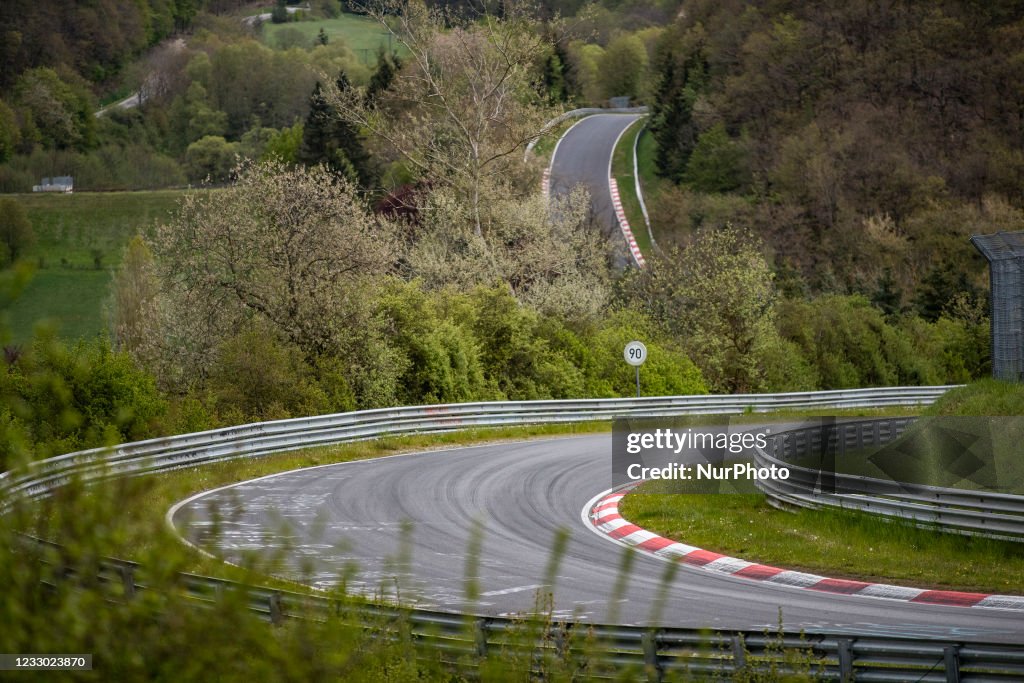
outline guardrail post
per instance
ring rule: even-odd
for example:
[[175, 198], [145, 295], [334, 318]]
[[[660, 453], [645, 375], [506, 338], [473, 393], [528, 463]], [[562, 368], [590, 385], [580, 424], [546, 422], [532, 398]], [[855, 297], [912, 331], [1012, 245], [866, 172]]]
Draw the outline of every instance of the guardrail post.
[[571, 649], [573, 633], [573, 624], [568, 621], [557, 626], [554, 639], [556, 648], [559, 658], [564, 659], [568, 657]]
[[283, 622], [284, 618], [281, 602], [281, 597], [279, 592], [273, 592], [268, 597], [269, 614], [271, 623], [275, 625], [279, 625]]
[[645, 667], [648, 676], [648, 680], [652, 683], [660, 683], [662, 679], [662, 673], [658, 653], [658, 632], [655, 630], [647, 630], [642, 635], [641, 641], [643, 652]]
[[839, 639], [837, 642], [837, 649], [840, 678], [841, 683], [849, 683], [854, 681], [854, 670], [852, 641], [848, 639]]
[[485, 618], [479, 618], [474, 621], [474, 642], [477, 656], [481, 659], [487, 657], [488, 645], [487, 631], [488, 632], [489, 619]]
[[946, 679], [947, 683], [960, 683], [960, 673], [959, 646], [955, 645], [951, 645], [944, 648], [944, 658]]
[[126, 599], [133, 599], [135, 595], [135, 589], [133, 573], [134, 573], [134, 568], [128, 565], [122, 565], [119, 570], [121, 580], [123, 589], [123, 593]]
[[731, 643], [734, 666], [734, 672], [746, 668], [746, 652], [742, 636], [739, 634], [733, 634], [731, 638]]

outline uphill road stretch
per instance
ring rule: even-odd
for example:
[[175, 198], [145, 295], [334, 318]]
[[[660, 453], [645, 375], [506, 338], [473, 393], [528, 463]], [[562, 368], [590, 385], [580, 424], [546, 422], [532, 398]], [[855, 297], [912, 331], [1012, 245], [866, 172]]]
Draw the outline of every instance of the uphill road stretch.
[[[532, 610], [540, 594], [553, 589], [555, 617], [626, 624], [751, 629], [776, 628], [780, 613], [787, 629], [843, 631], [853, 635], [887, 634], [1018, 643], [1024, 641], [1024, 620], [1019, 612], [907, 603], [802, 590], [722, 576], [681, 565], [669, 586], [661, 585], [667, 562], [637, 554], [623, 594], [611, 605], [623, 548], [592, 531], [580, 517], [589, 500], [611, 487], [611, 434], [603, 434], [464, 447], [307, 468], [244, 482], [194, 496], [172, 508], [167, 517], [185, 538], [232, 562], [243, 562], [250, 553], [264, 558], [273, 573], [321, 587], [336, 585], [349, 566], [358, 566], [358, 572], [344, 580], [348, 589], [370, 595], [399, 596], [424, 607], [488, 615], [506, 615]], [[471, 605], [464, 597], [468, 551], [477, 529], [483, 532], [478, 568], [480, 599]], [[551, 546], [560, 528], [570, 532], [553, 587], [544, 584]]]
[[593, 211], [603, 230], [615, 240], [620, 233], [609, 189], [609, 166], [618, 137], [643, 114], [598, 114], [583, 118], [568, 130], [559, 141], [552, 157], [550, 179], [551, 197], [566, 195], [577, 185], [582, 184], [590, 193]]

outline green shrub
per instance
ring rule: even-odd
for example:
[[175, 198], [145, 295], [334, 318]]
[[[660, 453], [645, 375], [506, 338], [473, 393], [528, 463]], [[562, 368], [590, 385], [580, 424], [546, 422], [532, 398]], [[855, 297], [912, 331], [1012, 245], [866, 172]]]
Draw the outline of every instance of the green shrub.
[[107, 341], [78, 342], [74, 347], [67, 347], [44, 333], [27, 350], [9, 355], [7, 371], [0, 374], [0, 405], [4, 406], [3, 428], [9, 438], [0, 440], [0, 465], [9, 465], [18, 459], [47, 457], [84, 448], [107, 445], [145, 438], [155, 434], [167, 409], [167, 402], [157, 391], [153, 378], [139, 369], [127, 354], [113, 352]]
[[[820, 388], [831, 389], [875, 386], [939, 384], [948, 381], [955, 381], [969, 372], [963, 362], [958, 362], [952, 357], [962, 346], [966, 332], [956, 322], [948, 321], [932, 328], [918, 319], [908, 318], [889, 321], [862, 296], [829, 295], [807, 302], [789, 300], [780, 305], [779, 328], [782, 335], [796, 346], [817, 374]], [[980, 360], [966, 361], [975, 369], [984, 364]]]
[[457, 402], [480, 400], [488, 397], [479, 350], [470, 330], [450, 319], [443, 318], [438, 309], [437, 295], [428, 295], [415, 284], [394, 285], [384, 296], [381, 303], [389, 339], [405, 357], [407, 364], [399, 380], [401, 401], [406, 404]]
[[224, 341], [217, 350], [217, 359], [210, 371], [209, 388], [218, 410], [228, 423], [275, 419], [332, 412], [328, 396], [317, 384], [313, 369], [304, 361], [301, 351], [295, 346], [277, 340], [269, 330], [253, 325]]

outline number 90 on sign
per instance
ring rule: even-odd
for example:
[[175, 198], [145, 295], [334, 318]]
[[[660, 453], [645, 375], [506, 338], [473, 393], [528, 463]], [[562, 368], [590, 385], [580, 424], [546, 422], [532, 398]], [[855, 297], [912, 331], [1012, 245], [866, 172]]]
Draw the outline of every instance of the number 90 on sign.
[[633, 366], [639, 366], [643, 364], [647, 357], [647, 349], [643, 343], [639, 341], [631, 341], [625, 346], [623, 354], [626, 363]]

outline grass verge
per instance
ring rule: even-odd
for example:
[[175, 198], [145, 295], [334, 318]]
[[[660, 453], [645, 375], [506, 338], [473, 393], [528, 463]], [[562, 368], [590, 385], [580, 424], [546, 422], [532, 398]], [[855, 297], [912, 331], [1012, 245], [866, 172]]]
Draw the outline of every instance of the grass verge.
[[534, 156], [542, 161], [545, 168], [550, 164], [554, 150], [558, 142], [572, 126], [581, 120], [581, 118], [570, 118], [558, 124], [540, 138], [533, 149]]
[[[1024, 461], [1020, 456], [1020, 445], [1024, 432], [1024, 385], [987, 379], [948, 391], [938, 402], [923, 411], [923, 419], [913, 424], [897, 439], [887, 444], [846, 451], [835, 463], [840, 473], [933, 486], [997, 493], [1024, 494]], [[816, 459], [811, 457], [793, 462], [814, 468]]]
[[45, 320], [53, 325], [61, 338], [70, 339], [93, 337], [104, 331], [103, 303], [108, 295], [111, 268], [119, 264], [123, 248], [131, 237], [172, 216], [184, 191], [178, 190], [160, 191], [62, 194], [41, 193], [14, 196], [26, 210], [36, 236], [36, 242], [23, 257], [36, 267], [36, 274], [23, 293], [6, 310], [13, 343], [24, 343], [30, 339], [35, 325]]
[[643, 129], [642, 119], [637, 119], [620, 138], [613, 154], [612, 167], [612, 173], [616, 180], [624, 212], [641, 252], [646, 255], [650, 254], [652, 246], [650, 236], [637, 195], [633, 159], [634, 144], [637, 137]]
[[[661, 177], [657, 173], [656, 159], [657, 147], [653, 134], [645, 127], [640, 133], [637, 145], [637, 164], [644, 200], [653, 223], [662, 212], [660, 209], [663, 193], [674, 186], [672, 182]], [[654, 239], [662, 238], [663, 242], [668, 243], [673, 241], [674, 235], [655, 233]]]
[[938, 401], [924, 412], [928, 415], [995, 416], [1015, 416], [1024, 415], [1024, 384], [989, 379], [985, 379], [949, 391]]
[[950, 534], [919, 528], [861, 513], [835, 510], [811, 510], [781, 511], [768, 505], [763, 494], [706, 494], [664, 493], [664, 482], [648, 482], [622, 500], [620, 511], [626, 519], [652, 532], [702, 548], [751, 561], [833, 577], [923, 587], [1024, 595], [1024, 544]]

